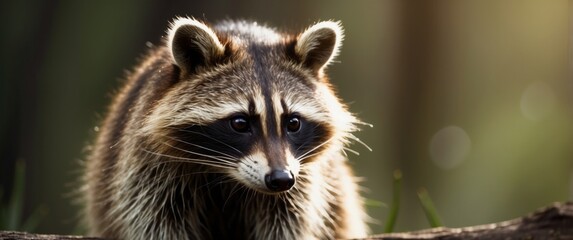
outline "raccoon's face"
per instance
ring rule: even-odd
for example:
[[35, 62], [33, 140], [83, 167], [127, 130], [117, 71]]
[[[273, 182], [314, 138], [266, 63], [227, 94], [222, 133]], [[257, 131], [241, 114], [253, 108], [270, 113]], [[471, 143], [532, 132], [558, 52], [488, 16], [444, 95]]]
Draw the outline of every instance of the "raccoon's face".
[[159, 102], [150, 116], [146, 125], [158, 129], [168, 129], [171, 135], [161, 141], [166, 156], [206, 166], [210, 169], [224, 173], [246, 186], [263, 193], [279, 193], [292, 189], [306, 165], [328, 152], [329, 148], [337, 147], [345, 141], [345, 134], [354, 130], [354, 119], [333, 94], [323, 74], [323, 70], [337, 53], [342, 36], [342, 31], [338, 24], [333, 22], [321, 22], [311, 27], [297, 37], [284, 38], [269, 29], [246, 23], [229, 23], [217, 33], [205, 25], [195, 20], [185, 18], [176, 20], [169, 34], [168, 44], [172, 54], [174, 64], [181, 70], [181, 80]]

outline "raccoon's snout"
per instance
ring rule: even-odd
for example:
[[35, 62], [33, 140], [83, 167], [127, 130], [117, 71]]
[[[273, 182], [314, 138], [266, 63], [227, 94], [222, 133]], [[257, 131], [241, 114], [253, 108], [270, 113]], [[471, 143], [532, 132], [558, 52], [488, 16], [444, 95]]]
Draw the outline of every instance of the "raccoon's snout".
[[286, 191], [292, 188], [295, 183], [295, 179], [291, 171], [285, 170], [274, 170], [267, 174], [265, 176], [265, 183], [267, 188], [271, 191], [276, 193]]

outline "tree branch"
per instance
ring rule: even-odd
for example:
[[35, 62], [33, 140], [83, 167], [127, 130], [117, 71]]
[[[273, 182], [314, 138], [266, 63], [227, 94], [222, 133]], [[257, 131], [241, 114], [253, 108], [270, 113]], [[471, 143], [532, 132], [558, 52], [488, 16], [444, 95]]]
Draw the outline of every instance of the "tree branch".
[[556, 203], [548, 207], [543, 208], [527, 216], [511, 220], [498, 223], [468, 227], [460, 228], [436, 228], [412, 232], [401, 233], [383, 234], [372, 236], [367, 239], [390, 240], [419, 239], [445, 239], [449, 240], [466, 239], [573, 239], [573, 202]]
[[[423, 239], [439, 239], [446, 240], [469, 239], [573, 239], [573, 202], [557, 203], [539, 210], [527, 216], [512, 220], [491, 224], [460, 228], [436, 228], [412, 232], [384, 234], [374, 235], [367, 239], [386, 240]], [[103, 240], [99, 238], [76, 236], [33, 234], [21, 232], [5, 231], [0, 231], [0, 240], [6, 239], [35, 239], [52, 240], [56, 239], [71, 240]]]

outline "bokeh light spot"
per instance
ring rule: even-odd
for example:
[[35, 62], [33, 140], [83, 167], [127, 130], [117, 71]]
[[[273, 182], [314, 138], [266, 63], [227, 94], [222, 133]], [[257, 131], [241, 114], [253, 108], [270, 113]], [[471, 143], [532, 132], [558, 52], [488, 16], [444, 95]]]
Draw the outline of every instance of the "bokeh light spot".
[[461, 128], [457, 126], [449, 126], [439, 130], [438, 132], [434, 134], [431, 140], [429, 149], [431, 158], [437, 166], [443, 169], [451, 169], [460, 165], [468, 154], [471, 148], [471, 141], [467, 133]]
[[556, 97], [550, 86], [548, 84], [541, 82], [537, 82], [529, 85], [522, 95], [520, 105], [522, 114], [528, 119], [534, 121], [538, 121], [544, 118], [550, 114], [554, 108], [556, 101]]

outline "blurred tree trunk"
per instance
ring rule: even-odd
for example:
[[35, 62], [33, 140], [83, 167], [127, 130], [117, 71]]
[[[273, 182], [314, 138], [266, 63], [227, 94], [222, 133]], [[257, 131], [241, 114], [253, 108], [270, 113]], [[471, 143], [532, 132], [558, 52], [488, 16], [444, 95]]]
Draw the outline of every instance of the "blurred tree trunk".
[[[396, 55], [397, 67], [397, 80], [395, 80], [395, 95], [391, 98], [396, 100], [392, 107], [392, 114], [393, 118], [389, 124], [392, 128], [391, 139], [395, 140], [394, 160], [395, 168], [399, 169], [409, 176], [409, 180], [404, 182], [402, 193], [407, 194], [403, 198], [403, 204], [413, 206], [418, 204], [415, 194], [417, 188], [421, 186], [428, 187], [427, 182], [423, 182], [427, 177], [428, 171], [421, 167], [426, 155], [425, 142], [419, 142], [426, 139], [425, 128], [432, 119], [424, 116], [425, 109], [433, 109], [432, 102], [427, 100], [431, 95], [432, 86], [435, 82], [435, 75], [432, 64], [436, 60], [432, 60], [437, 54], [435, 45], [438, 28], [436, 20], [439, 15], [439, 9], [440, 2], [432, 1], [401, 1], [399, 5], [398, 34], [398, 50]], [[400, 214], [407, 218], [401, 218], [400, 222], [411, 221], [407, 216], [419, 216], [419, 210], [415, 208], [404, 209]]]

